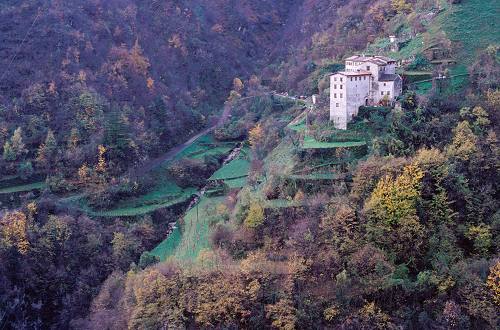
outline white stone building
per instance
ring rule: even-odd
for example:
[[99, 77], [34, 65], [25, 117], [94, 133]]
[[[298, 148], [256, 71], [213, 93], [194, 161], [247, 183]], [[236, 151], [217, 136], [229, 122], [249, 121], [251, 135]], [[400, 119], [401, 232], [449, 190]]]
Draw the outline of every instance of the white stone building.
[[396, 65], [396, 61], [387, 57], [381, 56], [374, 56], [356, 55], [346, 59], [345, 71], [334, 73], [330, 78], [330, 119], [338, 129], [347, 129], [347, 125], [358, 113], [359, 107], [365, 105], [370, 106], [384, 104], [392, 104], [397, 97], [401, 95], [402, 91], [402, 80], [400, 76], [395, 73]]

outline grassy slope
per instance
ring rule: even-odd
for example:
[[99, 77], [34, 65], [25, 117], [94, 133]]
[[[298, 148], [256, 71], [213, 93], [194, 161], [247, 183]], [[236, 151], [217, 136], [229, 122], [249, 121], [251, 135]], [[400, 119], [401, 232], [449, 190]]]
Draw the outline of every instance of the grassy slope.
[[34, 190], [40, 190], [46, 188], [46, 184], [43, 180], [42, 182], [38, 182], [34, 183], [15, 186], [0, 189], [0, 194], [9, 194], [13, 193], [24, 192]]
[[184, 222], [181, 229], [177, 228], [169, 237], [157, 246], [151, 253], [159, 257], [163, 261], [170, 257], [174, 258], [181, 261], [192, 261], [196, 259], [200, 251], [210, 248], [211, 221], [216, 213], [216, 207], [224, 201], [225, 197], [202, 197], [197, 205], [188, 211], [184, 217]]
[[457, 55], [460, 65], [470, 64], [478, 54], [478, 52], [495, 43], [500, 43], [500, 4], [498, 0], [463, 0], [461, 5], [452, 5], [446, 14], [439, 17], [435, 29], [439, 29], [445, 31], [448, 37], [454, 42], [459, 43]]
[[136, 206], [128, 207], [123, 207], [111, 210], [105, 211], [90, 211], [89, 214], [94, 216], [105, 217], [129, 217], [142, 215], [150, 213], [159, 209], [170, 207], [185, 202], [190, 198], [192, 194], [186, 194], [188, 193], [180, 195], [182, 196], [163, 202], [158, 202], [153, 204], [147, 205]]
[[248, 175], [250, 164], [249, 160], [245, 159], [235, 159], [222, 167], [211, 176], [209, 180], [219, 180], [234, 179], [244, 177]]
[[[495, 9], [496, 0], [464, 0], [463, 4], [439, 14], [429, 27], [429, 31], [433, 33], [444, 29], [452, 41], [460, 42], [461, 46], [458, 55], [462, 67], [458, 66], [454, 70], [454, 75], [463, 72], [464, 64], [469, 64], [478, 49], [482, 49], [498, 39], [498, 24], [495, 19]], [[155, 248], [152, 253], [164, 260], [171, 256], [181, 260], [194, 260], [202, 249], [209, 248], [210, 222], [210, 215], [215, 214], [215, 207], [223, 201], [224, 197], [205, 197], [200, 200], [198, 208], [198, 217], [196, 206], [185, 215], [183, 228], [176, 228], [168, 238]], [[293, 147], [290, 141], [284, 140], [268, 156], [264, 165], [268, 171], [270, 167], [279, 167], [283, 173], [291, 173], [296, 165], [292, 151]], [[244, 171], [248, 170], [247, 163], [239, 158], [223, 167], [213, 175], [211, 179], [223, 179], [231, 187], [242, 188], [246, 183], [246, 177], [241, 177]], [[423, 36], [420, 35], [413, 39], [399, 53], [391, 55], [397, 58], [405, 58], [420, 53], [423, 49]], [[329, 148], [359, 146], [366, 144], [358, 141], [346, 142], [321, 143], [307, 137], [304, 142], [304, 148]], [[335, 173], [317, 173], [313, 174], [291, 175], [298, 179], [312, 179], [331, 180], [336, 178]], [[280, 199], [266, 202], [265, 207], [278, 208], [294, 205], [293, 201]], [[300, 132], [305, 130], [305, 118], [299, 118], [288, 127], [293, 131]], [[199, 145], [188, 149], [180, 157], [202, 155], [203, 147]], [[203, 138], [202, 143], [209, 144], [213, 142], [208, 138]], [[414, 74], [428, 75], [428, 73], [418, 73]], [[483, 24], [486, 17], [488, 24]], [[443, 23], [450, 22], [449, 26]]]

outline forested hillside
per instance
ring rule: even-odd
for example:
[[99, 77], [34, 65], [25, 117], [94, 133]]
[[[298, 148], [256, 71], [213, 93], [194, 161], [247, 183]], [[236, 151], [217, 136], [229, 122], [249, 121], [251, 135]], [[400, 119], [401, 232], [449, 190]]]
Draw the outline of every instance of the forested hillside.
[[[2, 73], [0, 102], [2, 119], [0, 141], [3, 145], [18, 127], [29, 152], [15, 157], [35, 167], [36, 148], [44, 142], [49, 131], [53, 132], [55, 140], [60, 144], [74, 143], [77, 148], [71, 155], [60, 155], [58, 172], [70, 176], [83, 158], [89, 160], [97, 155], [97, 145], [105, 143], [114, 150], [109, 155], [115, 165], [114, 172], [118, 174], [129, 166], [160, 153], [181, 142], [207, 124], [212, 116], [216, 115], [227, 95], [234, 77], [252, 75], [273, 48], [286, 20], [290, 2], [280, 1], [238, 2], [238, 6], [230, 6], [228, 1], [166, 1], [139, 2], [138, 1], [30, 1], [3, 3], [1, 9], [1, 39], [0, 62]], [[0, 164], [3, 171], [14, 175], [21, 165], [7, 162]]]
[[[7, 0], [0, 2], [0, 329], [199, 329], [495, 329], [500, 326], [499, 181], [500, 39], [500, 5], [494, 0], [54, 0]], [[335, 129], [329, 120], [329, 74], [343, 69], [345, 58], [358, 52], [389, 56], [398, 61], [397, 73], [403, 78], [404, 92], [393, 107], [388, 103], [361, 109], [346, 131]]]

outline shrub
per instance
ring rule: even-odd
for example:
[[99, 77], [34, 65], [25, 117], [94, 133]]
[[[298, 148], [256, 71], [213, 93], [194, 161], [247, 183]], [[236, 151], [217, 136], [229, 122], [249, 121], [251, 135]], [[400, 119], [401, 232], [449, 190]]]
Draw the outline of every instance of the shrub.
[[204, 183], [204, 179], [209, 173], [206, 166], [203, 161], [197, 160], [187, 159], [183, 159], [173, 163], [173, 164], [168, 167], [168, 171], [169, 175], [173, 178], [176, 184], [183, 188], [195, 186], [200, 186]]
[[139, 262], [139, 267], [142, 269], [144, 269], [159, 262], [160, 262], [160, 258], [156, 256], [151, 254], [148, 252], [144, 252], [141, 256]]
[[18, 174], [23, 180], [27, 179], [33, 175], [33, 167], [31, 162], [29, 161], [28, 161], [20, 164], [18, 168]]
[[264, 210], [261, 206], [259, 202], [255, 201], [251, 203], [249, 211], [244, 223], [246, 227], [255, 229], [256, 228], [263, 224], [263, 223], [265, 219], [264, 214]]

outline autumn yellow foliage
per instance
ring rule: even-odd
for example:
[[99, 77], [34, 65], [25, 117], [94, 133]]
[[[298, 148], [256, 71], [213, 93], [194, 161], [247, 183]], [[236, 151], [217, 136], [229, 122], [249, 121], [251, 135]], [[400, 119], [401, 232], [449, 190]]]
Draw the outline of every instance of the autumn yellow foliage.
[[266, 316], [272, 320], [272, 324], [273, 328], [283, 330], [291, 330], [296, 329], [296, 325], [297, 319], [296, 314], [296, 310], [291, 299], [285, 298], [280, 300], [276, 304], [266, 306]]
[[90, 169], [86, 163], [84, 163], [78, 170], [77, 174], [80, 183], [85, 184], [89, 182], [90, 174]]
[[490, 268], [490, 273], [487, 279], [487, 285], [493, 295], [493, 299], [496, 304], [500, 306], [500, 260], [496, 260], [498, 261]]
[[264, 133], [260, 123], [253, 128], [249, 131], [249, 141], [251, 146], [254, 150], [256, 149], [258, 145], [262, 143], [264, 138]]
[[379, 181], [369, 200], [367, 201], [366, 206], [369, 216], [378, 222], [383, 222], [389, 225], [397, 224], [403, 218], [407, 216], [412, 216], [416, 214], [416, 205], [417, 201], [420, 196], [421, 181], [424, 175], [423, 171], [417, 166], [412, 164], [405, 167], [402, 174], [395, 179], [390, 176], [386, 176]]
[[477, 137], [473, 132], [468, 121], [461, 121], [454, 130], [454, 136], [452, 142], [447, 149], [448, 155], [459, 159], [464, 161], [468, 161], [477, 150]]
[[19, 211], [14, 211], [16, 212], [6, 213], [0, 220], [0, 239], [2, 243], [8, 247], [16, 247], [20, 254], [25, 254], [29, 251], [30, 245], [28, 240], [27, 229], [27, 218], [24, 213]]
[[263, 209], [258, 202], [252, 202], [247, 216], [244, 222], [245, 226], [249, 228], [256, 228], [260, 226], [264, 221], [264, 211]]
[[103, 145], [99, 145], [98, 148], [98, 161], [95, 168], [95, 171], [100, 174], [105, 173], [106, 169], [106, 162], [104, 156], [106, 149]]

